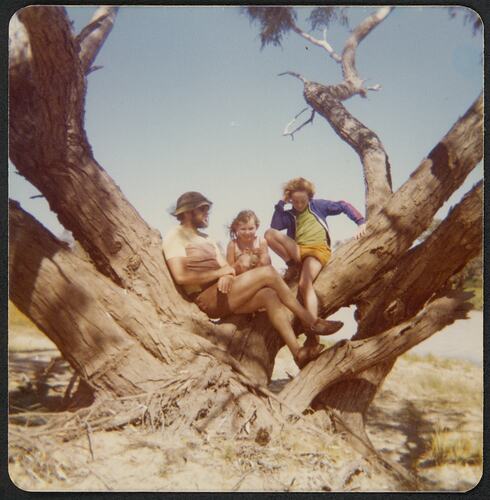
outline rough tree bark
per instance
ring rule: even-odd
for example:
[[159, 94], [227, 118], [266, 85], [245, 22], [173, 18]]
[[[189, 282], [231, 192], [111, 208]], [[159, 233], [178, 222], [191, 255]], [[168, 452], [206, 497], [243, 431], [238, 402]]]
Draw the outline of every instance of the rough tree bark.
[[[481, 236], [478, 205], [481, 187], [475, 188], [439, 229], [420, 247], [409, 250], [411, 244], [429, 225], [433, 215], [482, 157], [482, 102], [479, 98], [399, 190], [392, 195], [387, 156], [378, 137], [348, 114], [338, 98], [323, 85], [305, 82], [305, 98], [360, 155], [367, 187], [368, 234], [361, 240], [343, 245], [315, 283], [325, 315], [353, 302], [360, 305], [359, 339], [337, 345], [301, 371], [300, 375], [286, 386], [278, 412], [269, 404], [273, 396], [263, 387], [270, 379], [276, 354], [282, 343], [263, 314], [230, 318], [216, 324], [185, 300], [173, 284], [161, 252], [161, 235], [145, 223], [93, 156], [83, 125], [86, 78], [93, 68], [94, 59], [113, 25], [116, 8], [102, 8], [78, 37], [72, 33], [64, 8], [39, 6], [22, 9], [12, 27], [9, 68], [10, 102], [9, 154], [19, 173], [40, 190], [64, 227], [71, 231], [86, 253], [86, 260], [75, 254], [12, 201], [10, 205], [10, 297], [57, 345], [61, 352], [97, 395], [116, 396], [159, 391], [168, 411], [166, 421], [226, 432], [241, 432], [246, 422], [273, 430], [275, 422], [292, 411], [303, 411], [309, 404], [335, 406], [340, 400], [338, 385], [356, 373], [379, 369], [415, 344], [465, 314], [460, 298], [440, 298], [424, 305], [446, 280], [476, 253]], [[346, 73], [354, 69], [355, 45], [388, 15], [389, 8], [356, 29], [341, 59]], [[452, 248], [442, 269], [431, 264], [440, 248]], [[362, 81], [349, 73], [348, 84], [350, 95], [362, 94]], [[462, 244], [453, 230], [458, 225], [464, 226], [469, 238]], [[399, 282], [403, 284], [391, 300], [378, 289], [390, 290]], [[423, 280], [412, 271], [414, 262], [428, 270]], [[350, 389], [345, 396], [346, 409], [353, 409], [353, 393]], [[410, 295], [415, 285], [419, 288], [415, 297]], [[396, 306], [384, 307], [395, 300]]]

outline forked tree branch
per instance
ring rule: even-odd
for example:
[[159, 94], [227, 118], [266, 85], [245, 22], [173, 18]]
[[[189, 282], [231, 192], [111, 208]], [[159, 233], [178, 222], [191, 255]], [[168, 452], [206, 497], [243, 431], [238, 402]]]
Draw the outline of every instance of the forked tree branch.
[[320, 40], [307, 33], [301, 30], [294, 22], [292, 26], [293, 31], [311, 43], [324, 49], [329, 55], [331, 57], [337, 62], [341, 62], [342, 58], [335, 52], [331, 45], [327, 42], [326, 37], [326, 30], [324, 30], [324, 39]]
[[342, 69], [345, 82], [351, 87], [354, 93], [363, 93], [363, 80], [359, 77], [355, 63], [356, 51], [358, 46], [366, 36], [388, 16], [394, 7], [386, 6], [380, 8], [361, 22], [354, 30], [352, 34], [346, 42], [342, 55]]
[[78, 43], [80, 47], [80, 59], [83, 69], [86, 74], [91, 72], [91, 66], [113, 27], [114, 23], [119, 7], [101, 6], [96, 11], [89, 24], [82, 29], [75, 39]]
[[375, 335], [413, 316], [433, 295], [446, 286], [449, 279], [458, 272], [473, 258], [478, 255], [482, 248], [483, 194], [483, 180], [475, 185], [449, 213], [445, 219], [425, 241], [410, 249], [399, 261], [395, 267], [372, 282], [368, 288], [361, 293], [357, 302], [358, 308], [359, 329], [353, 338], [360, 339]]
[[313, 122], [314, 117], [315, 113], [315, 110], [312, 110], [310, 117], [310, 118], [303, 123], [297, 127], [292, 131], [289, 130], [290, 127], [302, 113], [308, 109], [309, 108], [305, 108], [300, 112], [287, 124], [285, 129], [283, 133], [284, 136], [290, 136], [293, 141], [294, 139], [294, 134], [306, 125]]
[[365, 80], [361, 79], [358, 74], [355, 62], [357, 48], [364, 38], [390, 14], [394, 7], [385, 6], [380, 8], [374, 13], [365, 18], [353, 31], [345, 44], [341, 57], [336, 53], [330, 44], [326, 41], [326, 29], [324, 32], [324, 39], [320, 40], [307, 33], [300, 28], [293, 22], [292, 29], [297, 34], [311, 43], [322, 48], [337, 62], [341, 63], [344, 81], [333, 87], [338, 87], [336, 94], [344, 100], [358, 94], [365, 98], [367, 91], [377, 91], [382, 87], [378, 84], [372, 85], [368, 87], [363, 86]]
[[466, 319], [468, 311], [473, 307], [467, 301], [472, 294], [459, 292], [455, 292], [435, 300], [422, 311], [410, 320], [400, 324], [383, 333], [371, 338], [357, 341], [341, 341], [320, 355], [318, 359], [307, 365], [283, 390], [281, 394], [283, 400], [289, 405], [300, 411], [306, 409], [316, 396], [329, 386], [378, 364], [397, 357], [458, 319]]
[[349, 297], [353, 298], [370, 285], [374, 276], [393, 267], [421, 233], [428, 228], [436, 212], [449, 197], [462, 183], [483, 157], [483, 98], [481, 94], [467, 111], [433, 149], [405, 183], [387, 200], [382, 208], [368, 223], [366, 235], [360, 240], [350, 241], [336, 251], [315, 282], [315, 288], [320, 301], [322, 314], [331, 314], [341, 307], [349, 304]]

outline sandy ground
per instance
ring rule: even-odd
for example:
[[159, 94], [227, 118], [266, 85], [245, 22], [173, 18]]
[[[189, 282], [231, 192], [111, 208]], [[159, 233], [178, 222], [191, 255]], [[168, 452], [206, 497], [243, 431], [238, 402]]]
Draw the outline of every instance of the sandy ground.
[[[42, 449], [16, 455], [9, 465], [10, 476], [18, 487], [30, 491], [357, 491], [383, 491], [393, 489], [385, 475], [367, 472], [360, 457], [336, 436], [323, 441], [314, 436], [285, 431], [264, 447], [249, 440], [216, 438], [204, 439], [193, 434], [176, 436], [160, 431], [151, 432], [130, 425], [119, 430], [94, 432], [90, 438], [82, 431], [77, 439], [59, 443], [48, 453]], [[481, 447], [483, 431], [482, 392], [483, 387], [482, 354], [482, 313], [471, 313], [471, 319], [453, 325], [424, 343], [417, 350], [442, 356], [404, 356], [399, 359], [374, 401], [367, 416], [367, 432], [376, 448], [387, 457], [409, 469], [419, 477], [425, 491], [466, 491], [478, 484], [482, 473], [482, 464], [449, 459], [440, 464], [435, 463], [430, 449], [435, 436], [447, 438], [453, 435], [470, 448]], [[14, 404], [39, 411], [55, 411], [71, 375], [69, 366], [61, 359], [56, 362], [49, 377], [51, 409], [36, 402], [33, 383], [60, 354], [47, 338], [28, 328], [18, 328], [9, 333], [9, 383], [11, 412]], [[278, 353], [272, 385], [277, 389], [298, 372], [288, 351], [284, 349]], [[328, 339], [335, 341], [352, 335], [355, 324], [347, 308], [333, 316], [346, 322], [343, 330]], [[11, 426], [12, 432], [19, 432], [19, 426]], [[453, 357], [467, 361], [445, 359]]]

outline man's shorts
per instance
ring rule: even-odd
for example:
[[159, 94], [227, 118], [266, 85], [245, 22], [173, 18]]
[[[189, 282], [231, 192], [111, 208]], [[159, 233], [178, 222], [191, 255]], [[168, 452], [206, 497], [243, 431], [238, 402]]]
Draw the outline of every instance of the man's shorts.
[[330, 258], [332, 252], [330, 248], [324, 243], [320, 244], [310, 245], [298, 245], [299, 247], [301, 261], [303, 262], [306, 257], [313, 257], [317, 259], [324, 267]]
[[216, 282], [195, 296], [191, 298], [206, 315], [211, 318], [222, 318], [232, 314], [228, 302], [228, 295], [221, 293], [218, 289], [218, 283]]

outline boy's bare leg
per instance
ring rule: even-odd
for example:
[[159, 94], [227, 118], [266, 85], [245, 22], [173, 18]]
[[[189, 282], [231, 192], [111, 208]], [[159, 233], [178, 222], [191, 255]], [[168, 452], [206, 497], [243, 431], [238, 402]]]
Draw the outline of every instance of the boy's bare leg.
[[293, 260], [298, 263], [301, 262], [299, 248], [296, 242], [291, 238], [277, 230], [273, 229], [269, 229], [265, 232], [264, 236], [270, 248], [286, 262]]
[[252, 298], [242, 305], [234, 310], [233, 312], [240, 314], [246, 314], [254, 312], [262, 308], [265, 308], [270, 321], [273, 326], [281, 336], [295, 358], [300, 348], [299, 344], [290, 323], [288, 319], [287, 310], [280, 300], [276, 292], [270, 288], [261, 288]]
[[[315, 291], [313, 287], [313, 283], [323, 267], [320, 261], [313, 257], [306, 257], [303, 262], [299, 283], [299, 291], [303, 300], [304, 305], [309, 312], [316, 316], [318, 315], [318, 299]], [[309, 335], [304, 345], [314, 345], [319, 343], [319, 339], [318, 335]]]
[[270, 288], [274, 290], [278, 296], [281, 303], [285, 306], [307, 327], [311, 326], [315, 321], [318, 318], [301, 305], [279, 274], [272, 266], [262, 266], [248, 271], [236, 277], [233, 282], [231, 289], [228, 293], [228, 303], [232, 312], [238, 312], [238, 309], [243, 306], [254, 297], [257, 292], [263, 288]]

